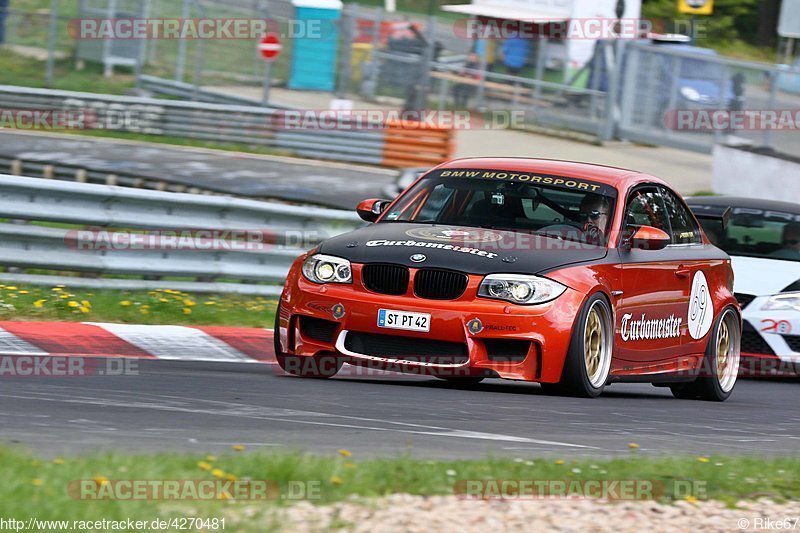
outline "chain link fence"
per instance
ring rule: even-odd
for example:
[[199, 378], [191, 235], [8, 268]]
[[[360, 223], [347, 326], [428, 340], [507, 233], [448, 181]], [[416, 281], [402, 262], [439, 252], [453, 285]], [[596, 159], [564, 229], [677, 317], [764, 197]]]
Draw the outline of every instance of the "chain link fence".
[[[729, 137], [795, 154], [800, 144], [797, 128], [772, 128], [762, 122], [753, 127], [737, 128], [701, 127], [702, 112], [717, 110], [748, 113], [800, 110], [800, 68], [722, 58], [706, 48], [648, 44], [636, 41], [598, 42], [593, 58], [581, 70], [567, 78], [562, 65], [552, 64], [548, 47], [564, 44], [543, 39], [534, 40], [525, 68], [512, 76], [500, 63], [470, 56], [477, 43], [457, 34], [453, 14], [434, 17], [388, 13], [382, 9], [348, 3], [325, 29], [326, 45], [331, 51], [332, 86], [314, 99], [307, 91], [295, 90], [290, 81], [297, 68], [316, 69], [315, 65], [296, 61], [303, 46], [316, 37], [308, 36], [308, 26], [298, 25], [298, 9], [287, 0], [27, 0], [24, 9], [11, 6], [6, 13], [5, 42], [10, 48], [36, 58], [73, 61], [76, 66], [105, 62], [106, 75], [113, 67], [137, 74], [142, 87], [175, 97], [204, 100], [214, 93], [236, 98], [236, 103], [266, 103], [264, 88], [291, 89], [292, 101], [283, 106], [310, 107], [325, 105], [334, 98], [351, 99], [355, 108], [466, 110], [477, 112], [522, 112], [525, 123], [586, 133], [599, 139], [619, 138], [704, 152]], [[282, 35], [282, 50], [274, 62], [266, 63], [258, 51], [258, 38], [90, 40], [74, 39], [74, 18], [214, 19], [269, 20], [269, 30]], [[20, 79], [22, 85], [45, 85], [52, 76], [52, 60], [40, 80]]]

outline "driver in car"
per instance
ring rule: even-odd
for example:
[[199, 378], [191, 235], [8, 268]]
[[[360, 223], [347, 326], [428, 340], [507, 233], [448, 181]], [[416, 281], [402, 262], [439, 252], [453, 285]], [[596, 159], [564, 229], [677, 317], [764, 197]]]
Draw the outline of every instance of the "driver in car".
[[780, 259], [785, 259], [800, 260], [800, 223], [789, 223], [784, 226], [782, 237], [782, 247], [770, 254], [770, 257]]
[[582, 199], [580, 207], [580, 213], [582, 220], [582, 227], [588, 243], [599, 244], [603, 242], [605, 237], [604, 233], [608, 225], [608, 219], [610, 211], [610, 206], [606, 197], [600, 195], [589, 193]]

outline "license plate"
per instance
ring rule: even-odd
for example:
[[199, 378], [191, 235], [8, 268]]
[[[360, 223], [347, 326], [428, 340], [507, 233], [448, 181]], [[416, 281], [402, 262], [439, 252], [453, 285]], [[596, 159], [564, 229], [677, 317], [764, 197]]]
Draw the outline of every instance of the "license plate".
[[426, 332], [430, 332], [430, 314], [399, 311], [384, 309], [380, 309], [378, 315], [378, 326], [385, 328]]

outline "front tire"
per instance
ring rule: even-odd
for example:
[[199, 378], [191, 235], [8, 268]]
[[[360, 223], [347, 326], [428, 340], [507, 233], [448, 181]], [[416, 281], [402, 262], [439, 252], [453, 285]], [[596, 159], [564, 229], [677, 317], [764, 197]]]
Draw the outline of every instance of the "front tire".
[[700, 376], [694, 382], [675, 384], [670, 387], [673, 396], [680, 399], [697, 399], [709, 401], [724, 401], [731, 395], [738, 376], [740, 357], [741, 329], [739, 317], [733, 308], [725, 309], [718, 319], [708, 343]]
[[613, 345], [613, 319], [610, 305], [604, 295], [597, 293], [590, 297], [584, 306], [574, 326], [571, 340], [560, 381], [554, 384], [542, 383], [542, 388], [545, 393], [585, 397], [596, 397], [602, 392], [607, 383], [611, 365]]

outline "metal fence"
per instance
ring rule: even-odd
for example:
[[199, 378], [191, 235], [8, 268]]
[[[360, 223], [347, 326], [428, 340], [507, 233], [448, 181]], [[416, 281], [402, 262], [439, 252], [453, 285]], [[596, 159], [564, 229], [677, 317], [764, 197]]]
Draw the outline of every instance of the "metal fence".
[[743, 61], [662, 46], [626, 42], [619, 99], [620, 113], [617, 136], [635, 141], [710, 153], [714, 144], [733, 135], [741, 141], [760, 146], [768, 146], [789, 154], [796, 154], [800, 149], [800, 136], [795, 129], [748, 128], [726, 131], [717, 127], [711, 131], [694, 127], [704, 125], [700, 120], [678, 125], [677, 111], [694, 111], [695, 117], [706, 118], [702, 112], [727, 111], [743, 112], [778, 111], [784, 110], [793, 112], [800, 108], [800, 70], [777, 65]]
[[[328, 97], [295, 92], [292, 105], [319, 108], [335, 97], [356, 99], [355, 107], [374, 105], [384, 108], [466, 108], [478, 111], [525, 111], [525, 123], [581, 131], [603, 140], [615, 137], [640, 142], [672, 146], [705, 152], [731, 132], [695, 132], [675, 130], [664, 125], [664, 113], [681, 109], [796, 110], [800, 101], [800, 69], [779, 65], [741, 61], [690, 50], [625, 41], [608, 45], [599, 42], [597, 52], [581, 74], [565, 78], [559, 65], [548, 64], [559, 53], [547, 53], [548, 41], [537, 40], [522, 75], [512, 76], [485, 61], [478, 70], [465, 68], [463, 59], [476, 43], [455, 34], [452, 17], [431, 18], [387, 13], [380, 9], [347, 3], [335, 24], [339, 35], [336, 63], [336, 88]], [[259, 56], [254, 39], [155, 39], [137, 43], [137, 78], [142, 88], [173, 97], [224, 104], [256, 105], [262, 101], [262, 86], [285, 89], [291, 73], [295, 39], [284, 38], [282, 53], [269, 67]], [[289, 35], [297, 13], [290, 0], [60, 0], [58, 14], [46, 9], [29, 12], [10, 9], [6, 39], [12, 45], [40, 56], [45, 46], [51, 46], [58, 57], [78, 58], [85, 43], [75, 43], [66, 28], [70, 18], [93, 13], [142, 14], [152, 18], [253, 18], [274, 20], [279, 32]], [[799, 149], [797, 133], [763, 130], [736, 131], [736, 137], [793, 154]], [[415, 28], [401, 39], [397, 28]], [[348, 159], [375, 163], [374, 152], [365, 159]], [[455, 98], [456, 93], [467, 94], [466, 101]], [[130, 56], [132, 48], [117, 55]]]
[[327, 129], [296, 127], [281, 118], [281, 111], [270, 108], [192, 102], [17, 87], [13, 86], [0, 86], [0, 108], [50, 110], [69, 110], [86, 112], [99, 127], [121, 131], [213, 141], [269, 146], [297, 155], [315, 158], [377, 164], [383, 162], [384, 132], [379, 128], [349, 127], [344, 123], [339, 127]]
[[[181, 286], [188, 290], [276, 293], [275, 287], [260, 284], [282, 282], [289, 267], [297, 256], [321, 240], [360, 227], [360, 219], [352, 212], [247, 200], [142, 190], [4, 175], [0, 175], [0, 218], [7, 221], [0, 223], [0, 265], [11, 270], [0, 278], [54, 283], [53, 271], [80, 273], [80, 278], [65, 278], [60, 282], [75, 285], [88, 278], [90, 286], [115, 288]], [[118, 247], [91, 246], [103, 239], [82, 241], [79, 232], [88, 228], [94, 230], [99, 228], [123, 230], [126, 243], [149, 242], [147, 234], [203, 235], [198, 230], [221, 232], [222, 239], [201, 247], [184, 246], [173, 240], [170, 246]], [[101, 276], [132, 276], [146, 279], [121, 280]]]

